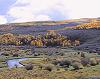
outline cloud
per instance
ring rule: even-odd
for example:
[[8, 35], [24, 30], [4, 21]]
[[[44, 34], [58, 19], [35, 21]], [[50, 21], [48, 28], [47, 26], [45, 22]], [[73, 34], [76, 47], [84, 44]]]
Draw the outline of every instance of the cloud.
[[51, 19], [48, 15], [38, 14], [37, 15], [33, 12], [25, 7], [13, 7], [13, 9], [12, 7], [8, 13], [9, 15], [15, 18], [15, 20], [11, 22], [23, 22], [36, 21], [44, 21], [51, 20]]
[[6, 24], [7, 23], [7, 19], [4, 17], [6, 16], [0, 15], [0, 24]]
[[[100, 0], [16, 0], [16, 1], [11, 7], [7, 14], [15, 19], [15, 20], [11, 22], [20, 22], [35, 21], [39, 21], [52, 20], [57, 20], [59, 17], [60, 20], [61, 16], [63, 19], [70, 19], [85, 18], [92, 18], [99, 17], [100, 15], [100, 10], [97, 9], [100, 7], [99, 2], [100, 4]], [[56, 16], [58, 13], [59, 15], [59, 16]], [[52, 14], [52, 15], [50, 14], [51, 12]], [[53, 19], [56, 18], [58, 18], [57, 19]]]
[[12, 22], [20, 22], [35, 21], [45, 21], [52, 20], [52, 19], [48, 14], [49, 11], [52, 11], [52, 8], [53, 10], [56, 5], [57, 3], [58, 5], [59, 0], [53, 0], [53, 2], [48, 0], [41, 0], [43, 1], [39, 0], [17, 0], [15, 4], [13, 4], [13, 5], [9, 11], [8, 10], [8, 15], [12, 16], [12, 17], [16, 19]]
[[38, 21], [50, 21], [51, 19], [49, 16], [45, 15], [37, 15], [39, 16], [34, 17], [36, 16], [32, 17], [25, 17], [17, 18], [13, 21], [10, 23], [16, 23], [25, 22]]
[[[100, 0], [74, 0], [76, 1], [70, 0], [63, 0], [62, 2], [65, 7], [69, 10], [69, 14], [70, 18], [74, 19], [79, 18], [95, 18], [100, 16], [100, 10], [98, 10], [98, 7], [100, 7], [99, 2], [100, 4]], [[66, 13], [65, 11], [64, 13]]]
[[24, 18], [29, 17], [29, 19], [31, 15], [33, 18], [33, 15], [31, 11], [28, 11], [30, 10], [25, 7], [12, 7], [8, 13], [10, 15], [16, 18], [21, 18], [26, 17]]
[[48, 21], [52, 20], [49, 16], [45, 15], [39, 15], [33, 20], [40, 21]]

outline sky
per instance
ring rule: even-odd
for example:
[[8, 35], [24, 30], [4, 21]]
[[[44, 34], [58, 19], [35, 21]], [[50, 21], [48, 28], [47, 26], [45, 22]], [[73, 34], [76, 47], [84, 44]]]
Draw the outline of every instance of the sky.
[[100, 17], [100, 0], [0, 0], [0, 24], [13, 23], [23, 22], [40, 21], [50, 21], [54, 20], [52, 21], [61, 20], [73, 19], [86, 18], [95, 18]]

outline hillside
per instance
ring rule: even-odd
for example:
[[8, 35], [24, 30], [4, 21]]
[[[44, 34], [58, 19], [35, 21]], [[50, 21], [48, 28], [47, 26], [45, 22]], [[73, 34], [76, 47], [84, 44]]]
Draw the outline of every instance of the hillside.
[[59, 21], [39, 21], [33, 22], [19, 23], [14, 23], [8, 24], [0, 25], [0, 34], [7, 33], [22, 34], [37, 34], [37, 32], [40, 33], [44, 33], [48, 30], [57, 30], [72, 26], [76, 26], [84, 23], [88, 23], [92, 21], [92, 20], [96, 20], [94, 18], [92, 19], [84, 18], [82, 19], [69, 20]]
[[69, 20], [59, 21], [44, 21], [34, 22], [18, 23], [13, 23], [4, 25], [0, 25], [0, 34], [10, 33], [17, 34], [29, 34], [34, 35], [43, 34], [47, 33], [48, 30], [54, 30], [58, 33], [62, 34], [66, 36], [72, 40], [79, 39], [81, 43], [81, 45], [76, 48], [80, 49], [84, 49], [95, 50], [93, 49], [98, 50], [100, 50], [100, 29], [96, 29], [94, 28], [99, 28], [100, 26], [100, 19], [98, 18], [84, 18], [82, 19]]
[[100, 22], [98, 18], [84, 18], [82, 19], [71, 20], [59, 21], [47, 21], [33, 22], [19, 23], [15, 23], [0, 25], [0, 74], [0, 79], [100, 79]]

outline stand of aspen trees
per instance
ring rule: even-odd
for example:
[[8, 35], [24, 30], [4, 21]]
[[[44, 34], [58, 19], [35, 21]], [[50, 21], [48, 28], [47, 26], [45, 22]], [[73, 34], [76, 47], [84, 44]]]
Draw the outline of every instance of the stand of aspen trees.
[[72, 41], [66, 37], [60, 34], [56, 33], [53, 31], [49, 31], [48, 33], [43, 35], [39, 34], [37, 36], [27, 35], [15, 35], [10, 33], [6, 34], [4, 34], [0, 35], [0, 44], [3, 45], [14, 45], [18, 46], [25, 45], [30, 45], [40, 47], [45, 46], [49, 47], [48, 46], [54, 47], [55, 46], [64, 46], [62, 47], [69, 46], [76, 46], [80, 45], [80, 41], [76, 39], [77, 40]]

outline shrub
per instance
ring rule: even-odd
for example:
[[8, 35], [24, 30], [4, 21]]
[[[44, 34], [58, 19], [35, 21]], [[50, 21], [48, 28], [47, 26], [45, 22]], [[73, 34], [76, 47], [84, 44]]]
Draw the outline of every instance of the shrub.
[[88, 66], [90, 63], [90, 62], [89, 58], [82, 58], [81, 60], [81, 64], [84, 66]]
[[44, 70], [52, 71], [53, 70], [53, 66], [48, 65], [44, 65]]
[[93, 66], [97, 65], [97, 62], [95, 58], [90, 58], [90, 65]]
[[52, 61], [52, 64], [57, 65], [61, 62], [57, 60], [54, 61]]
[[56, 60], [52, 62], [52, 64], [57, 65], [64, 67], [68, 67], [72, 64], [72, 60], [70, 59], [66, 59], [62, 60], [59, 60], [61, 61]]
[[0, 55], [9, 56], [9, 54], [7, 53], [3, 53]]
[[98, 65], [100, 63], [100, 59], [97, 58], [96, 60]]
[[39, 56], [41, 54], [37, 53], [34, 53], [34, 56]]
[[85, 55], [82, 51], [81, 56], [81, 57], [85, 58]]
[[33, 69], [33, 65], [30, 63], [26, 65], [25, 64], [25, 69], [28, 70], [32, 70]]
[[77, 52], [78, 56], [80, 53], [81, 52]]
[[38, 65], [38, 68], [41, 69], [44, 67], [42, 65]]
[[72, 65], [75, 71], [76, 70], [83, 69], [83, 65], [82, 64], [78, 62], [74, 62]]
[[64, 56], [64, 53], [58, 53], [62, 56]]
[[14, 53], [16, 54], [13, 54], [13, 57], [18, 57], [18, 54]]
[[60, 61], [59, 65], [65, 67], [69, 67], [71, 65], [72, 61], [70, 59], [67, 59]]

